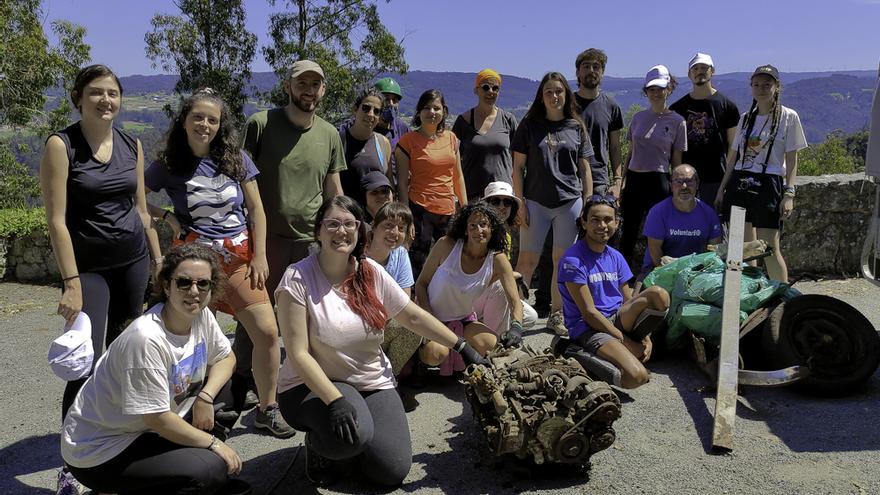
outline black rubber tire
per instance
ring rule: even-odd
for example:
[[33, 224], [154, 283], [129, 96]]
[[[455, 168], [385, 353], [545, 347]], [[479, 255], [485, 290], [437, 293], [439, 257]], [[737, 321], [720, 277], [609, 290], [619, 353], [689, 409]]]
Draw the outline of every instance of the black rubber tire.
[[795, 384], [797, 388], [808, 393], [830, 396], [838, 396], [853, 392], [863, 385], [874, 373], [880, 364], [880, 336], [869, 321], [857, 310], [845, 302], [828, 296], [811, 294], [800, 296], [780, 304], [773, 310], [764, 325], [763, 338], [767, 361], [773, 368], [779, 369], [794, 365], [807, 365], [810, 369], [810, 376]]

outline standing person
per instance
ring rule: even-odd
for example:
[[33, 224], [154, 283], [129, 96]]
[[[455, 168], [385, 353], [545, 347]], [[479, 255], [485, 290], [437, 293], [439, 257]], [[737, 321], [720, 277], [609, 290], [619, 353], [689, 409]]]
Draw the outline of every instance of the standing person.
[[378, 172], [389, 175], [392, 150], [389, 141], [386, 137], [373, 131], [380, 119], [380, 114], [383, 107], [383, 96], [376, 88], [370, 88], [360, 94], [356, 99], [353, 110], [353, 119], [346, 122], [340, 126], [339, 132], [343, 147], [347, 168], [339, 174], [343, 192], [357, 201], [363, 206], [367, 205], [365, 192], [361, 187], [361, 180], [369, 172]]
[[98, 361], [94, 374], [87, 380], [65, 420], [61, 435], [62, 456], [73, 474], [96, 492], [136, 494], [176, 493], [213, 494], [223, 489], [229, 475], [239, 473], [242, 463], [238, 454], [210, 432], [214, 427], [214, 402], [231, 376], [236, 362], [229, 344], [208, 306], [224, 276], [215, 254], [208, 248], [194, 243], [171, 249], [154, 284], [154, 295], [159, 302], [131, 324]]
[[[293, 63], [287, 78], [281, 83], [290, 100], [286, 106], [256, 113], [248, 119], [243, 138], [243, 147], [252, 157], [260, 174], [258, 186], [267, 220], [266, 254], [269, 272], [265, 283], [269, 290], [270, 300], [274, 306], [274, 289], [278, 284], [287, 266], [307, 256], [315, 215], [323, 200], [342, 194], [339, 173], [346, 168], [342, 144], [337, 129], [316, 114], [316, 109], [326, 91], [326, 82], [322, 68], [315, 61], [301, 60]], [[253, 345], [240, 323], [237, 328], [234, 346], [238, 365], [234, 379], [238, 402], [243, 376], [249, 378]]]
[[[143, 152], [140, 141], [112, 125], [121, 108], [123, 90], [116, 75], [105, 65], [92, 65], [79, 70], [70, 93], [71, 100], [82, 120], [48, 137], [40, 166], [40, 181], [51, 244], [63, 283], [62, 293], [57, 312], [71, 325], [81, 310], [87, 314], [92, 324], [92, 338], [96, 364], [104, 349], [121, 333], [125, 322], [142, 314], [144, 298], [150, 273], [150, 255], [157, 266], [161, 261], [158, 239], [148, 212], [145, 196]], [[67, 413], [86, 378], [67, 382], [62, 401], [62, 419]], [[77, 481], [63, 468], [58, 477], [58, 493], [76, 489]]]
[[771, 279], [788, 283], [787, 267], [780, 249], [780, 231], [783, 221], [791, 215], [795, 194], [795, 182], [797, 175], [798, 151], [808, 147], [798, 113], [780, 103], [781, 85], [777, 68], [769, 64], [757, 67], [750, 79], [753, 99], [750, 109], [742, 115], [727, 160], [728, 165], [722, 183], [715, 200], [716, 209], [728, 216], [732, 204], [746, 209], [745, 241], [753, 241], [755, 236], [771, 246], [773, 255], [765, 260], [768, 275]]
[[517, 120], [513, 114], [498, 107], [497, 102], [500, 93], [502, 81], [501, 75], [492, 69], [484, 69], [477, 74], [475, 82], [474, 92], [478, 99], [476, 106], [458, 116], [452, 129], [460, 141], [461, 162], [466, 188], [470, 193], [469, 201], [479, 199], [480, 193], [490, 182], [501, 181], [509, 183], [512, 181], [512, 160], [510, 144], [516, 130]]
[[550, 72], [544, 76], [538, 88], [534, 101], [517, 130], [513, 143], [513, 193], [525, 203], [519, 212], [521, 222], [519, 258], [516, 267], [527, 285], [531, 285], [531, 280], [549, 229], [553, 227], [553, 272], [551, 292], [551, 311], [547, 327], [560, 335], [565, 333], [556, 279], [559, 256], [577, 240], [576, 220], [585, 197], [592, 195], [592, 177], [589, 160], [594, 153], [592, 144], [578, 113], [573, 94], [564, 76], [557, 72]]
[[739, 119], [739, 111], [735, 103], [712, 86], [712, 78], [716, 70], [711, 55], [698, 53], [689, 61], [688, 76], [692, 83], [691, 92], [670, 105], [670, 109], [685, 118], [687, 130], [687, 149], [683, 154], [682, 160], [695, 168], [700, 178], [699, 199], [705, 202], [713, 202], [724, 174], [726, 156], [734, 139], [735, 129]]
[[314, 484], [325, 485], [344, 478], [345, 466], [355, 466], [362, 475], [379, 485], [394, 486], [401, 484], [410, 470], [412, 459], [410, 433], [401, 399], [394, 390], [394, 379], [389, 361], [380, 348], [383, 338], [382, 330], [389, 318], [423, 336], [459, 352], [467, 363], [488, 364], [465, 340], [456, 336], [432, 316], [417, 306], [380, 265], [365, 256], [366, 226], [360, 206], [350, 198], [341, 196], [326, 200], [317, 213], [314, 235], [320, 246], [319, 250], [289, 267], [276, 291], [279, 321], [288, 356], [283, 366], [279, 383], [279, 401], [285, 417], [296, 429], [306, 432], [306, 475]]
[[399, 112], [399, 107], [403, 94], [400, 86], [395, 80], [390, 77], [385, 77], [376, 81], [374, 88], [378, 89], [384, 96], [382, 111], [380, 115], [380, 120], [376, 126], [375, 131], [386, 137], [389, 141], [392, 149], [396, 148], [397, 144], [402, 136], [411, 131], [410, 127], [401, 119]]
[[277, 408], [276, 395], [277, 375], [280, 364], [280, 348], [277, 325], [265, 284], [268, 274], [266, 251], [266, 220], [256, 180], [258, 172], [250, 157], [241, 150], [237, 133], [227, 105], [212, 89], [206, 88], [185, 99], [169, 130], [165, 149], [158, 160], [147, 168], [145, 180], [148, 191], [166, 191], [174, 207], [173, 213], [151, 206], [151, 214], [169, 222], [175, 234], [175, 243], [198, 243], [212, 248], [221, 261], [221, 265], [227, 277], [223, 290], [224, 294], [214, 307], [235, 317], [244, 327], [254, 344], [252, 354], [255, 380], [260, 402], [254, 423], [257, 428], [266, 429], [276, 436], [285, 439], [296, 432], [285, 423]]
[[682, 154], [687, 148], [686, 124], [684, 118], [667, 107], [667, 99], [673, 93], [677, 83], [664, 65], [658, 65], [651, 68], [646, 75], [643, 90], [649, 101], [650, 108], [635, 114], [629, 128], [627, 138], [631, 143], [631, 150], [627, 160], [623, 191], [621, 197], [623, 231], [620, 246], [620, 252], [631, 266], [636, 266], [633, 253], [643, 221], [650, 208], [670, 195], [669, 174], [671, 169], [682, 163]]
[[[607, 56], [601, 49], [591, 48], [582, 52], [577, 56], [575, 66], [579, 87], [574, 96], [589, 134], [595, 155], [590, 159], [594, 193], [603, 195], [610, 191], [614, 196], [619, 196], [622, 177], [621, 163], [620, 131], [624, 126], [622, 113], [618, 104], [610, 94], [599, 91], [607, 61]], [[609, 166], [614, 177], [609, 182]]]
[[418, 274], [433, 242], [445, 235], [449, 220], [456, 210], [456, 199], [459, 207], [467, 205], [467, 192], [462, 173], [458, 139], [454, 133], [446, 131], [445, 120], [449, 112], [442, 94], [436, 89], [424, 91], [418, 100], [413, 124], [417, 129], [401, 137], [395, 152], [397, 167], [397, 178], [400, 202], [409, 205], [412, 212], [416, 229], [416, 237], [411, 248], [411, 253], [414, 269]]
[[651, 332], [662, 322], [669, 307], [669, 294], [662, 288], [654, 286], [633, 297], [628, 282], [634, 277], [626, 261], [618, 251], [608, 245], [608, 240], [613, 236], [618, 224], [618, 219], [615, 198], [610, 196], [593, 196], [587, 199], [578, 223], [584, 237], [566, 251], [559, 264], [559, 287], [564, 303], [565, 323], [572, 341], [576, 342], [586, 351], [610, 362], [621, 370], [621, 387], [635, 388], [649, 381], [650, 375], [644, 365], [651, 357], [652, 347]]

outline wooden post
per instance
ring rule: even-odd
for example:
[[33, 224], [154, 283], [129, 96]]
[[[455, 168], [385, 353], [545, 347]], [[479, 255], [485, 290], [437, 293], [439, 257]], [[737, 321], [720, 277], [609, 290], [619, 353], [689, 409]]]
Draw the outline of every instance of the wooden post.
[[724, 288], [721, 329], [721, 341], [718, 362], [718, 374], [712, 444], [713, 448], [728, 451], [732, 450], [737, 397], [739, 358], [739, 335], [740, 293], [742, 270], [742, 260], [745, 213], [743, 208], [732, 206], [729, 224], [728, 247], [724, 280]]

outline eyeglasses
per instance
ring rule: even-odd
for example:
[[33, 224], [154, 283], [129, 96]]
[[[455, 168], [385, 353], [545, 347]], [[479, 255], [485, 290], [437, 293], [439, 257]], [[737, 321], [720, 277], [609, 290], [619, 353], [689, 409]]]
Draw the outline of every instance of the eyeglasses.
[[499, 197], [495, 196], [496, 197], [491, 197], [485, 200], [490, 206], [498, 206], [502, 205], [506, 207], [512, 207], [516, 202], [512, 199], [503, 197]]
[[500, 89], [500, 85], [495, 85], [483, 84], [479, 87], [485, 92], [489, 92], [490, 90], [494, 92], [498, 92]]
[[346, 232], [353, 232], [359, 228], [361, 222], [357, 220], [348, 220], [344, 222], [334, 219], [325, 219], [320, 222], [328, 231], [333, 232], [337, 232], [340, 228], [344, 228]]
[[377, 116], [381, 114], [382, 108], [380, 107], [373, 106], [366, 104], [361, 104], [360, 106], [360, 110], [365, 113], [368, 114], [373, 114]]
[[184, 292], [189, 292], [194, 284], [200, 293], [207, 292], [213, 288], [213, 281], [209, 279], [194, 279], [186, 277], [179, 277], [174, 280], [179, 291]]
[[676, 185], [681, 186], [688, 185], [686, 186], [692, 187], [696, 186], [697, 182], [697, 178], [689, 178], [687, 179], [672, 179], [672, 184]]

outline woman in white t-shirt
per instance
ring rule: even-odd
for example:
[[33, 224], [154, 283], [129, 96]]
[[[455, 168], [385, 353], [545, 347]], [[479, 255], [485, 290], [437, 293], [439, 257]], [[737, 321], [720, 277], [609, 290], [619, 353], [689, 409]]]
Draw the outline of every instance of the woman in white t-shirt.
[[386, 322], [391, 318], [418, 334], [458, 351], [468, 363], [489, 364], [463, 339], [459, 338], [433, 317], [414, 304], [392, 277], [377, 263], [365, 256], [366, 229], [362, 208], [350, 197], [338, 196], [324, 202], [317, 214], [314, 234], [320, 249], [287, 269], [275, 293], [280, 326], [288, 357], [279, 375], [279, 404], [285, 419], [296, 429], [306, 432], [306, 475], [315, 484], [323, 485], [345, 478], [348, 468], [355, 468], [372, 482], [389, 486], [399, 485], [410, 471], [412, 456], [408, 425], [401, 401], [394, 389], [395, 384], [390, 363], [380, 347]]
[[130, 324], [108, 349], [78, 394], [65, 419], [61, 436], [61, 452], [67, 466], [76, 479], [96, 492], [136, 494], [172, 493], [214, 493], [227, 486], [244, 482], [228, 480], [227, 475], [239, 473], [242, 463], [238, 454], [210, 432], [214, 427], [214, 401], [231, 376], [236, 362], [229, 345], [208, 305], [214, 295], [212, 289], [223, 281], [223, 273], [212, 250], [199, 245], [187, 244], [171, 250], [165, 258], [154, 288], [154, 295], [160, 302]]
[[778, 70], [773, 65], [762, 65], [755, 70], [751, 78], [753, 101], [749, 111], [743, 114], [738, 125], [727, 159], [727, 168], [714, 204], [717, 210], [728, 216], [732, 204], [746, 209], [745, 241], [761, 239], [774, 249], [765, 262], [770, 279], [788, 282], [788, 270], [780, 249], [780, 231], [783, 221], [791, 215], [795, 193], [794, 185], [797, 173], [797, 151], [808, 147], [798, 113], [780, 104], [781, 87]]

